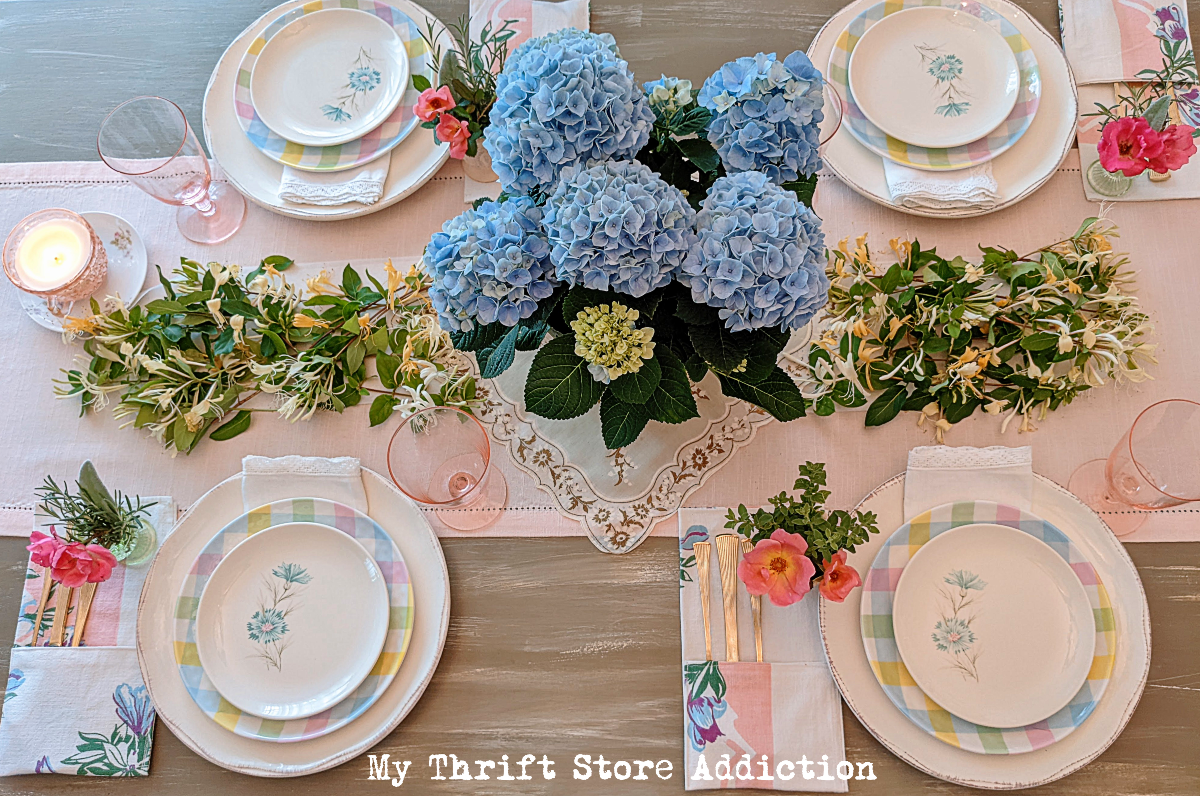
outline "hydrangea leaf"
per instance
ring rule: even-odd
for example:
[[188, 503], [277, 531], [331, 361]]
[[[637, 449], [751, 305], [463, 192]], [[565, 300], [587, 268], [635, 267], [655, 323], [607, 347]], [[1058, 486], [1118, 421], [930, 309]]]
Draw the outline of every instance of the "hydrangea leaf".
[[601, 400], [600, 413], [603, 438], [608, 449], [617, 449], [628, 445], [636, 440], [651, 418], [647, 409], [644, 405], [620, 401], [611, 389], [605, 391]]
[[693, 326], [689, 328], [689, 337], [696, 351], [713, 370], [719, 373], [736, 373], [745, 369], [754, 344], [754, 336], [748, 332], [732, 333], [722, 325], [708, 326]]
[[476, 352], [476, 356], [479, 363], [482, 378], [494, 378], [502, 374], [512, 365], [515, 358], [516, 345], [520, 329], [519, 327], [513, 327], [493, 346]]
[[636, 404], [645, 404], [658, 387], [662, 377], [662, 369], [660, 364], [655, 358], [643, 362], [638, 371], [625, 374], [611, 382], [609, 390], [618, 399], [624, 402]]
[[604, 386], [593, 379], [585, 361], [574, 353], [574, 335], [564, 335], [546, 343], [535, 356], [525, 385], [524, 396], [526, 409], [534, 414], [551, 419], [568, 419], [582, 415], [600, 400]]
[[741, 399], [760, 407], [779, 420], [788, 421], [805, 416], [805, 401], [799, 389], [785, 372], [777, 367], [768, 377], [757, 383], [751, 383], [740, 374], [728, 375], [718, 374], [724, 394], [730, 397]]
[[461, 332], [451, 332], [451, 338], [455, 348], [461, 351], [478, 351], [494, 345], [497, 341], [507, 333], [509, 328], [498, 322], [484, 325], [477, 323], [471, 331]]
[[562, 312], [564, 319], [568, 325], [577, 318], [578, 313], [587, 308], [618, 300], [628, 303], [628, 297], [622, 297], [610, 291], [593, 290], [577, 284], [567, 292], [562, 302]]
[[647, 408], [652, 419], [663, 423], [678, 424], [699, 416], [695, 398], [692, 394], [687, 372], [683, 364], [669, 349], [656, 347], [656, 359], [660, 365], [662, 373], [659, 384], [646, 403]]

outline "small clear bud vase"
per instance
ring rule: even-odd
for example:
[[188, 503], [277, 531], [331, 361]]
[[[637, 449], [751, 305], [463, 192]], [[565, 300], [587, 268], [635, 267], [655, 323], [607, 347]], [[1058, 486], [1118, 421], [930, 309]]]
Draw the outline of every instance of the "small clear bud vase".
[[154, 555], [158, 547], [157, 533], [152, 523], [143, 518], [138, 518], [135, 533], [124, 543], [113, 547], [109, 550], [117, 560], [132, 568], [148, 562]]
[[1114, 198], [1120, 197], [1129, 191], [1133, 183], [1133, 179], [1120, 173], [1106, 171], [1099, 159], [1091, 164], [1086, 173], [1087, 182], [1096, 192], [1104, 196]]

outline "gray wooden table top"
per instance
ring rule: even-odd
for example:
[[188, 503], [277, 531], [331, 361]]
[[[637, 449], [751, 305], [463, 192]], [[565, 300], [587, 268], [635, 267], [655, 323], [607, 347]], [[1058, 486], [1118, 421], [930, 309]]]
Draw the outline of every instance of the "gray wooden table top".
[[[655, 538], [627, 556], [602, 556], [583, 539], [444, 541], [451, 574], [453, 611], [445, 653], [429, 690], [402, 726], [373, 751], [414, 761], [413, 776], [404, 786], [409, 793], [681, 793], [682, 703], [679, 665], [677, 544]], [[95, 159], [95, 132], [106, 111], [128, 97], [154, 92], [177, 100], [199, 129], [201, 96], [214, 64], [227, 44], [276, 0], [0, 0], [0, 162]], [[1154, 652], [1148, 688], [1128, 728], [1109, 750], [1082, 771], [1039, 790], [1055, 794], [1200, 794], [1200, 637], [1196, 623], [1200, 597], [1200, 544], [1140, 544], [1128, 548], [1145, 583], [1153, 626]], [[699, 82], [723, 62], [738, 55], [803, 48], [842, 0], [691, 0], [593, 0], [592, 28], [613, 33], [641, 79], [667, 72]], [[328, 772], [294, 780], [262, 780], [230, 773], [198, 758], [159, 725], [150, 778], [116, 784], [84, 778], [27, 777], [0, 779], [0, 795], [91, 792], [210, 794], [310, 794], [383, 792], [384, 783], [369, 782], [365, 757]], [[436, 783], [425, 780], [424, 762], [429, 754], [452, 753], [469, 760], [519, 756], [528, 752], [557, 761], [558, 779], [548, 783]], [[852, 783], [852, 792], [898, 794], [967, 792], [911, 769], [884, 750], [846, 711], [847, 760], [874, 762], [876, 781]], [[669, 782], [572, 781], [570, 760], [579, 752], [615, 759], [669, 759], [676, 773]], [[12, 635], [26, 557], [21, 539], [0, 539], [0, 639]], [[1019, 0], [1048, 30], [1058, 29], [1053, 0]], [[466, 0], [431, 0], [425, 4], [445, 20], [465, 12]], [[7, 668], [7, 647], [0, 654], [0, 668]]]

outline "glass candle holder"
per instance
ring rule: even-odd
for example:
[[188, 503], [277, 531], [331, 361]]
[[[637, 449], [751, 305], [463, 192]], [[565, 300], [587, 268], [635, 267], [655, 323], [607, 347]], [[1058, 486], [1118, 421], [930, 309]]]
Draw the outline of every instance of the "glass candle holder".
[[104, 246], [89, 223], [79, 214], [59, 207], [37, 212], [23, 219], [8, 235], [3, 248], [3, 268], [10, 281], [20, 290], [44, 299], [49, 310], [58, 317], [64, 316], [75, 301], [91, 296], [106, 282], [108, 260]]

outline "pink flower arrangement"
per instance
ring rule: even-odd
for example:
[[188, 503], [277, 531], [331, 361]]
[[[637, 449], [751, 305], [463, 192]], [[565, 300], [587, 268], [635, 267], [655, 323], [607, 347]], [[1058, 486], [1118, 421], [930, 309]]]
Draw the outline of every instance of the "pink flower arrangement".
[[414, 108], [415, 115], [424, 122], [437, 121], [442, 114], [456, 107], [456, 103], [453, 97], [449, 86], [443, 86], [437, 89], [430, 88], [420, 93]]
[[1102, 167], [1109, 172], [1120, 172], [1127, 177], [1136, 177], [1148, 168], [1160, 174], [1179, 169], [1188, 162], [1197, 149], [1193, 139], [1195, 128], [1184, 124], [1167, 125], [1162, 131], [1156, 131], [1145, 118], [1138, 116], [1126, 116], [1111, 120], [1104, 126], [1098, 148], [1099, 157]]
[[819, 589], [822, 596], [834, 602], [843, 602], [852, 590], [861, 584], [861, 579], [857, 571], [846, 563], [848, 554], [846, 550], [841, 550], [830, 559], [824, 563], [824, 573], [820, 582]]
[[450, 157], [457, 159], [463, 159], [466, 155], [471, 135], [468, 121], [459, 119], [447, 113], [439, 117], [435, 131], [436, 136], [439, 141], [450, 144]]
[[777, 529], [766, 539], [759, 541], [751, 551], [745, 554], [738, 566], [738, 575], [751, 595], [768, 595], [773, 603], [780, 606], [790, 605], [802, 599], [811, 588], [811, 580], [816, 571], [814, 565], [806, 556], [808, 545], [803, 536]]
[[31, 553], [31, 562], [38, 566], [50, 568], [51, 578], [70, 588], [76, 588], [86, 583], [100, 583], [110, 578], [117, 561], [115, 556], [103, 546], [96, 544], [69, 543], [61, 539], [52, 527], [50, 536], [35, 530], [31, 535], [27, 548]]
[[414, 107], [414, 114], [428, 126], [433, 127], [436, 140], [449, 144], [451, 157], [460, 160], [466, 157], [472, 136], [469, 121], [456, 116], [450, 112], [458, 106], [448, 85], [436, 89], [428, 88], [421, 92]]

